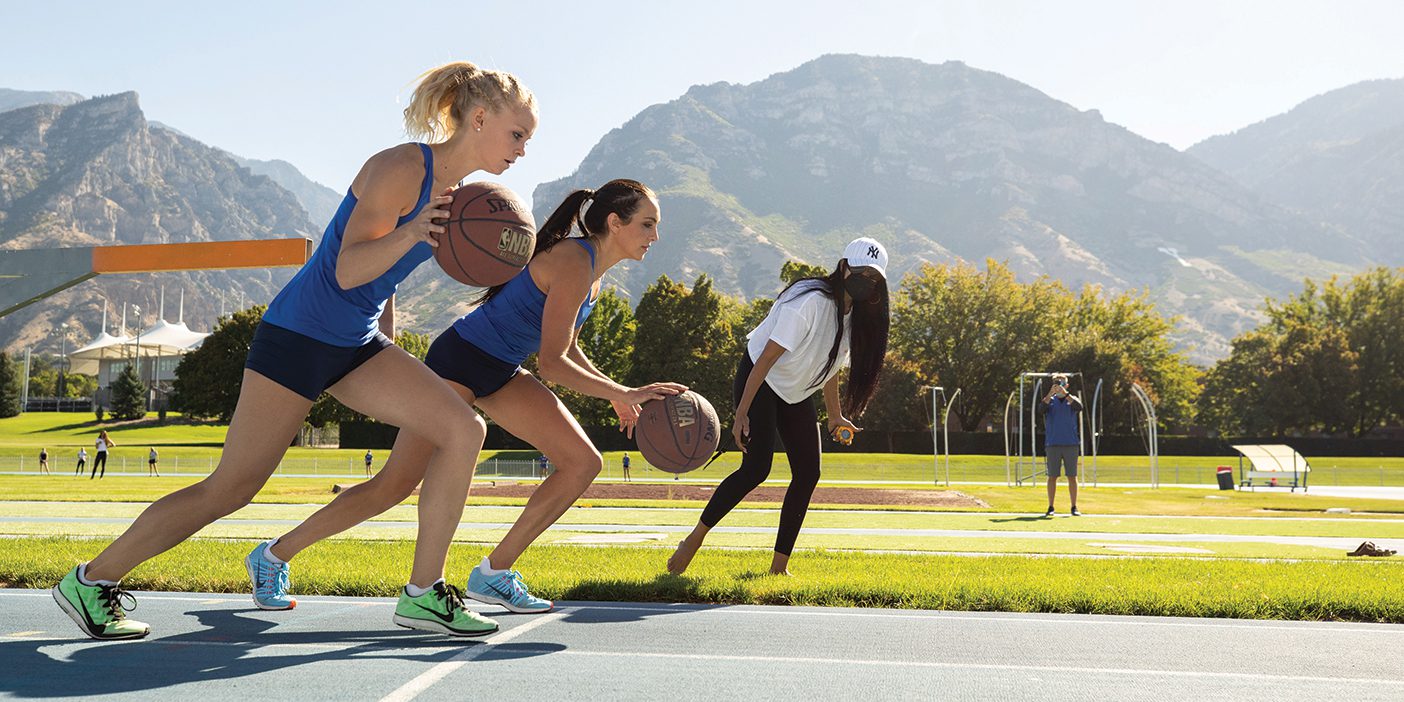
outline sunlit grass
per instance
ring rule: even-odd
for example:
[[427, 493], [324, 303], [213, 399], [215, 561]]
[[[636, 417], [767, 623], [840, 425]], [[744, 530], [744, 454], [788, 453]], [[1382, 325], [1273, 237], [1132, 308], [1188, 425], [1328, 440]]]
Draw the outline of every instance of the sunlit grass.
[[[517, 565], [535, 592], [554, 599], [880, 607], [955, 610], [1404, 622], [1404, 568], [1396, 564], [1341, 562], [1270, 563], [1162, 558], [1080, 559], [1003, 556], [970, 557], [818, 552], [797, 555], [790, 578], [765, 575], [770, 555], [763, 551], [703, 550], [684, 578], [665, 574], [659, 548], [543, 546], [529, 550]], [[407, 577], [414, 544], [405, 542], [330, 541], [305, 552], [296, 562], [293, 592], [300, 594], [394, 596]], [[228, 592], [246, 592], [248, 585], [241, 561], [253, 541], [189, 541], [135, 569], [123, 583], [132, 589]], [[0, 582], [12, 587], [49, 587], [76, 563], [92, 557], [104, 544], [91, 539], [16, 539], [0, 552]], [[461, 582], [481, 555], [482, 548], [454, 547], [448, 565], [449, 578]]]

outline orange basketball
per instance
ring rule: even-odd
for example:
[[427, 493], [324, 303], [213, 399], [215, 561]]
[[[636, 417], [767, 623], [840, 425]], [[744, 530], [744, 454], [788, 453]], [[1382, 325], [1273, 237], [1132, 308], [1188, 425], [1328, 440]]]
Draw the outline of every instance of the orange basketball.
[[702, 466], [718, 448], [720, 437], [720, 424], [715, 410], [709, 401], [692, 390], [680, 394], [650, 401], [642, 405], [640, 418], [635, 429], [635, 437], [639, 450], [648, 463], [661, 470], [674, 473], [684, 473]]
[[435, 257], [441, 268], [453, 279], [470, 286], [489, 287], [507, 282], [526, 266], [534, 250], [536, 237], [536, 228], [530, 211], [516, 194], [501, 184], [479, 182], [463, 185], [454, 191], [444, 232], [440, 237]]

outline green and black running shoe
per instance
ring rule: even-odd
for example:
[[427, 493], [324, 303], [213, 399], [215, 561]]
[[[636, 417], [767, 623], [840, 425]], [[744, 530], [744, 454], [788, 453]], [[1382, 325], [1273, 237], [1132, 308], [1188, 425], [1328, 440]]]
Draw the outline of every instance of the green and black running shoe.
[[90, 638], [104, 640], [114, 640], [143, 638], [151, 632], [147, 624], [126, 618], [126, 612], [135, 608], [135, 598], [118, 585], [84, 585], [78, 578], [78, 568], [74, 567], [51, 591], [56, 602]]
[[499, 627], [496, 622], [465, 608], [461, 591], [453, 586], [440, 581], [419, 597], [411, 597], [403, 588], [393, 618], [394, 623], [402, 627], [446, 634], [452, 636], [467, 637], [487, 635], [497, 631]]

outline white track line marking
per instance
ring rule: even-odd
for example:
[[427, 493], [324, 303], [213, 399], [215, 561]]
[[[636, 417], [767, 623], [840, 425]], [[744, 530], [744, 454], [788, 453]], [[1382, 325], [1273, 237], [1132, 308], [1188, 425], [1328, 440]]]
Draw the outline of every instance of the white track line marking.
[[850, 659], [802, 657], [737, 656], [688, 653], [630, 652], [599, 652], [551, 649], [546, 653], [574, 656], [680, 659], [685, 660], [708, 661], [814, 664], [828, 665], [839, 664], [910, 668], [959, 669], [1001, 671], [1107, 674], [1121, 676], [1153, 675], [1184, 678], [1213, 678], [1268, 682], [1306, 682], [1349, 683], [1404, 686], [1404, 679], [1389, 679], [1197, 671], [1017, 665]]
[[556, 621], [566, 616], [566, 612], [556, 611], [539, 617], [530, 622], [499, 633], [484, 640], [483, 644], [464, 651], [434, 666], [381, 699], [381, 702], [407, 702], [462, 666], [492, 650], [493, 646], [505, 643], [533, 629], [552, 621]]

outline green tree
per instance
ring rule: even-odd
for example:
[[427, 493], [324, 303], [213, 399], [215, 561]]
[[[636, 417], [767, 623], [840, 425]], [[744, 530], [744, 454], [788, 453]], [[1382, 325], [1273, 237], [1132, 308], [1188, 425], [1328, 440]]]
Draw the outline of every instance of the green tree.
[[953, 412], [964, 431], [976, 430], [982, 418], [999, 412], [1020, 372], [1046, 366], [1052, 353], [1053, 324], [1064, 316], [1070, 304], [1064, 288], [1044, 278], [1027, 285], [1018, 284], [1008, 266], [989, 259], [983, 272], [969, 266], [925, 265], [918, 271], [907, 274], [893, 298], [893, 319], [890, 337], [890, 352], [911, 363], [921, 384], [963, 389], [961, 400]]
[[220, 318], [215, 328], [198, 349], [183, 356], [175, 371], [176, 378], [173, 384], [172, 408], [194, 417], [215, 418], [227, 423], [232, 417], [242, 384], [244, 364], [256, 329], [266, 308], [260, 304]]
[[113, 418], [120, 421], [139, 419], [145, 416], [146, 404], [146, 388], [138, 376], [135, 366], [130, 364], [125, 366], [111, 384], [111, 406]]
[[20, 400], [22, 391], [23, 371], [17, 362], [7, 353], [0, 351], [0, 418], [16, 417], [22, 411]]
[[826, 277], [830, 271], [822, 266], [816, 266], [793, 260], [787, 260], [782, 266], [780, 273], [780, 279], [787, 286], [802, 278]]
[[394, 343], [418, 359], [423, 361], [433, 340], [432, 336], [428, 334], [409, 331], [401, 331], [395, 335]]
[[1301, 292], [1280, 302], [1269, 300], [1264, 308], [1268, 319], [1261, 327], [1234, 340], [1232, 352], [1208, 373], [1198, 406], [1200, 423], [1222, 433], [1282, 433], [1294, 431], [1317, 431], [1364, 436], [1382, 425], [1404, 419], [1404, 346], [1397, 343], [1398, 330], [1404, 327], [1404, 269], [1375, 268], [1345, 281], [1335, 277], [1321, 285], [1307, 280]]
[[1106, 430], [1114, 432], [1131, 431], [1138, 410], [1131, 389], [1132, 383], [1139, 384], [1153, 400], [1161, 427], [1186, 425], [1191, 421], [1198, 388], [1198, 371], [1181, 354], [1174, 351], [1170, 337], [1175, 321], [1161, 316], [1149, 300], [1147, 291], [1107, 296], [1098, 287], [1086, 286], [1062, 318], [1050, 321], [1054, 333], [1052, 354], [1045, 367], [1058, 370], [1081, 371], [1086, 385], [1082, 399], [1089, 402], [1097, 380], [1103, 380], [1102, 396], [1106, 405]]
[[83, 374], [66, 374], [65, 379], [66, 397], [71, 398], [89, 398], [93, 396], [97, 389], [97, 380], [96, 376]]
[[[932, 414], [929, 392], [917, 365], [889, 351], [883, 367], [878, 386], [864, 416], [855, 420], [858, 425], [866, 430], [893, 431], [916, 431], [931, 428]], [[953, 388], [947, 391], [947, 396], [954, 392]]]
[[637, 328], [627, 383], [634, 386], [663, 381], [683, 383], [710, 400], [723, 424], [729, 424], [734, 409], [731, 405], [731, 385], [738, 359], [732, 321], [738, 316], [741, 305], [733, 299], [716, 293], [709, 276], [699, 275], [691, 290], [663, 275], [642, 294], [635, 312]]

